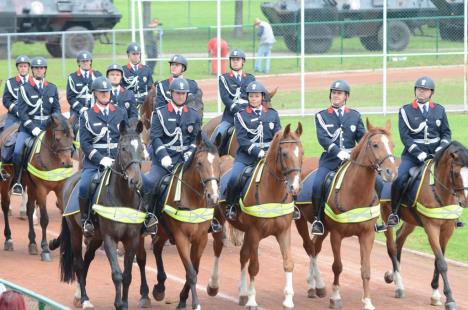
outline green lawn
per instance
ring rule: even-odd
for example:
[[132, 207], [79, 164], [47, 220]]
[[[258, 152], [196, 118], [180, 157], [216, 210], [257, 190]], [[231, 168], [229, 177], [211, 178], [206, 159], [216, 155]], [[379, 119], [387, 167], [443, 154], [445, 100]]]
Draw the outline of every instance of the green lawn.
[[[281, 119], [283, 127], [288, 123], [292, 123], [294, 129], [299, 119], [304, 127], [304, 133], [301, 138], [306, 156], [319, 156], [322, 150], [317, 141], [316, 137], [314, 121], [313, 117], [294, 118], [290, 117], [284, 117]], [[446, 253], [448, 258], [468, 263], [468, 247], [465, 242], [468, 238], [468, 228], [456, 230], [449, 243]], [[468, 122], [468, 115], [464, 114], [454, 114], [450, 113], [448, 117], [452, 132], [452, 138], [461, 142], [468, 146], [468, 131], [463, 130]], [[417, 228], [415, 232], [408, 237], [405, 247], [416, 250], [428, 253], [433, 253], [429, 246], [425, 232], [421, 228]], [[393, 140], [395, 144], [395, 148], [394, 153], [398, 155], [401, 154], [403, 147], [399, 139], [397, 120], [397, 115], [387, 117], [374, 115], [370, 115], [369, 119], [374, 125], [383, 126], [388, 118], [392, 121], [392, 130]], [[468, 212], [464, 212], [462, 219], [468, 225]], [[377, 240], [384, 240], [384, 234], [377, 234]]]

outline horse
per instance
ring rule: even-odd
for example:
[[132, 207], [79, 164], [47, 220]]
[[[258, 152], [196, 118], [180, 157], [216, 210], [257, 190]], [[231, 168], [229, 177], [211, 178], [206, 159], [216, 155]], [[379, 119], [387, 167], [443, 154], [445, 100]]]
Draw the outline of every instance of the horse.
[[[206, 124], [202, 126], [202, 129], [210, 138], [222, 119], [222, 114], [209, 120]], [[237, 138], [233, 133], [229, 143], [228, 154], [234, 158], [238, 148]], [[263, 100], [263, 104], [270, 109], [272, 107], [271, 102], [272, 98], [276, 95], [278, 88], [275, 88], [275, 90], [266, 93]], [[219, 147], [220, 156], [225, 155]]]
[[[89, 300], [86, 291], [86, 278], [90, 264], [94, 258], [96, 250], [104, 243], [104, 248], [112, 270], [112, 279], [116, 290], [114, 303], [115, 309], [128, 309], [128, 292], [131, 279], [131, 270], [135, 254], [139, 245], [142, 226], [146, 213], [139, 210], [143, 202], [139, 190], [142, 186], [141, 163], [143, 156], [143, 146], [139, 136], [143, 128], [142, 121], [136, 121], [128, 126], [124, 120], [119, 124], [120, 137], [115, 162], [111, 168], [105, 171], [95, 195], [93, 209], [96, 213], [97, 219], [99, 224], [94, 236], [86, 241], [86, 251], [83, 260], [82, 251], [83, 236], [76, 192], [80, 175], [79, 171], [67, 181], [62, 199], [67, 202], [67, 206], [73, 205], [78, 211], [62, 218], [62, 225], [59, 237], [50, 242], [50, 249], [60, 248], [61, 256], [60, 260], [61, 276], [61, 281], [71, 283], [77, 278], [79, 286], [76, 291], [73, 302], [75, 306], [90, 309], [94, 307]], [[116, 249], [118, 240], [122, 242], [125, 248], [124, 267], [123, 275], [119, 266]]]
[[[317, 265], [317, 257], [320, 253], [323, 242], [329, 232], [334, 258], [333, 266], [334, 278], [330, 303], [330, 308], [338, 309], [342, 307], [342, 300], [340, 294], [339, 278], [342, 271], [342, 264], [340, 251], [342, 239], [351, 236], [358, 236], [360, 245], [361, 261], [361, 275], [364, 291], [362, 301], [365, 309], [375, 309], [371, 302], [369, 285], [370, 275], [370, 255], [375, 235], [374, 227], [380, 212], [378, 198], [374, 188], [378, 172], [385, 182], [391, 182], [396, 178], [397, 172], [396, 162], [392, 152], [394, 147], [390, 132], [391, 124], [388, 120], [384, 128], [375, 127], [367, 120], [367, 132], [352, 151], [350, 161], [341, 166], [336, 175], [337, 181], [333, 185], [328, 196], [324, 221], [326, 230], [324, 235], [315, 237], [314, 242], [310, 239], [307, 222], [313, 222], [314, 212], [312, 204], [296, 204], [304, 216], [295, 222], [298, 231], [303, 240], [303, 246], [310, 259], [310, 266], [308, 278], [308, 297], [325, 297], [325, 287]], [[312, 172], [314, 167], [303, 166], [302, 175], [303, 179]]]
[[[257, 168], [253, 175], [250, 187], [242, 201], [243, 205], [236, 220], [228, 220], [231, 225], [245, 234], [240, 254], [241, 267], [239, 304], [244, 305], [251, 310], [257, 309], [255, 286], [255, 278], [259, 271], [259, 259], [258, 255], [259, 241], [271, 235], [275, 236], [279, 244], [281, 250], [286, 281], [284, 291], [283, 309], [294, 309], [293, 298], [292, 274], [294, 266], [291, 250], [291, 225], [294, 208], [293, 197], [301, 190], [300, 178], [303, 152], [303, 148], [300, 139], [302, 132], [302, 125], [299, 121], [296, 131], [292, 131], [289, 123], [284, 130], [276, 132], [264, 161], [259, 167], [263, 164], [263, 168]], [[214, 241], [213, 245], [215, 257], [212, 271], [207, 289], [209, 296], [215, 296], [219, 291], [219, 260], [223, 246], [223, 232], [213, 233]], [[228, 169], [232, 168], [232, 156], [222, 156], [222, 173], [226, 173]], [[227, 206], [222, 201], [219, 205], [217, 216], [221, 224], [225, 223], [224, 213]], [[247, 270], [250, 277], [250, 286], [247, 288]], [[264, 214], [261, 210], [266, 210]]]
[[[395, 298], [404, 298], [405, 291], [400, 271], [401, 255], [402, 249], [407, 237], [418, 226], [423, 228], [426, 233], [435, 258], [433, 278], [431, 284], [432, 290], [431, 305], [437, 306], [442, 305], [439, 289], [439, 277], [442, 276], [444, 287], [444, 293], [446, 297], [445, 309], [456, 309], [456, 304], [450, 288], [447, 273], [448, 267], [444, 255], [446, 247], [453, 233], [455, 226], [455, 222], [467, 206], [468, 188], [468, 149], [458, 142], [454, 140], [437, 153], [434, 159], [427, 163], [425, 172], [422, 177], [420, 188], [415, 207], [403, 207], [399, 209], [399, 215], [403, 222], [396, 234], [396, 243], [393, 236], [393, 229], [389, 228], [385, 234], [387, 242], [388, 253], [392, 262], [393, 271], [386, 271], [384, 278], [386, 282], [395, 284]], [[383, 202], [382, 207], [383, 218], [387, 219], [391, 209], [390, 202]]]
[[[191, 159], [180, 168], [175, 170], [172, 183], [179, 183], [169, 189], [160, 220], [164, 229], [159, 229], [153, 245], [153, 252], [156, 258], [157, 270], [157, 284], [154, 285], [152, 293], [155, 300], [160, 301], [164, 299], [165, 293], [165, 282], [167, 278], [164, 268], [162, 255], [163, 247], [170, 236], [174, 241], [186, 272], [186, 281], [180, 293], [180, 298], [177, 309], [185, 309], [190, 290], [192, 294], [192, 309], [200, 309], [200, 304], [196, 288], [200, 261], [208, 239], [208, 233], [214, 212], [214, 206], [218, 203], [219, 195], [218, 185], [220, 174], [219, 164], [220, 160], [216, 145], [211, 142], [204, 133], [200, 131], [196, 140], [196, 150]], [[142, 283], [140, 290], [141, 296], [140, 305], [145, 304], [148, 291], [148, 287], [144, 273], [146, 261], [146, 255], [143, 241], [140, 245], [137, 255], [137, 262], [140, 268]], [[180, 191], [180, 198], [176, 201], [178, 187]]]

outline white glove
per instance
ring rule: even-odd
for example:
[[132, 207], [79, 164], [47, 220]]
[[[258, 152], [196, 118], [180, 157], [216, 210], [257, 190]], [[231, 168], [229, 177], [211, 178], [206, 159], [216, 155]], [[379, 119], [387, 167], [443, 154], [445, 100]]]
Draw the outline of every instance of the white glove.
[[41, 129], [37, 127], [36, 127], [32, 130], [32, 134], [35, 136], [37, 136], [41, 133]]
[[421, 152], [417, 157], [419, 161], [424, 162], [424, 161], [427, 157], [427, 153], [423, 152]]
[[346, 160], [350, 158], [350, 154], [348, 152], [344, 151], [340, 151], [337, 155], [338, 158], [342, 161]]
[[79, 112], [80, 112], [80, 114], [89, 109], [86, 107], [82, 107]]
[[442, 146], [440, 146], [435, 149], [435, 153], [439, 152], [442, 148]]
[[260, 150], [260, 152], [258, 154], [258, 158], [264, 158], [265, 156], [265, 151], [264, 150]]
[[161, 164], [164, 168], [168, 169], [172, 164], [172, 160], [170, 156], [167, 155], [165, 156], [161, 159]]
[[184, 160], [184, 161], [188, 161], [190, 158], [192, 154], [192, 151], [188, 151], [183, 154]]
[[105, 168], [110, 168], [112, 165], [114, 161], [115, 160], [109, 157], [103, 157], [100, 162], [100, 165], [104, 167]]

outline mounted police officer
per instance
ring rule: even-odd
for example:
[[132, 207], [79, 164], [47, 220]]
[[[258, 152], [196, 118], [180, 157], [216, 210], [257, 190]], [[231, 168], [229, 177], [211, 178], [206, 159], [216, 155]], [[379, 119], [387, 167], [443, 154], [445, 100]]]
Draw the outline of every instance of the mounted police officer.
[[272, 140], [276, 132], [280, 130], [281, 126], [279, 116], [276, 110], [265, 107], [262, 103], [266, 90], [264, 86], [258, 81], [251, 81], [246, 88], [246, 92], [248, 97], [248, 106], [235, 115], [234, 121], [238, 143], [239, 145], [230, 177], [228, 183], [228, 189], [226, 197], [226, 202], [229, 207], [227, 215], [229, 219], [235, 219], [237, 211], [236, 206], [240, 193], [239, 184], [236, 184], [239, 177], [243, 172], [247, 166], [255, 165], [258, 161], [264, 158]]
[[50, 117], [54, 113], [61, 113], [57, 88], [54, 84], [47, 82], [45, 79], [47, 68], [47, 62], [45, 58], [41, 57], [35, 57], [31, 59], [32, 77], [28, 82], [20, 86], [18, 93], [18, 99], [17, 103], [20, 122], [19, 132], [15, 146], [13, 158], [15, 165], [15, 183], [12, 188], [12, 194], [22, 195], [23, 191], [23, 187], [21, 184], [21, 178], [25, 157], [23, 153], [26, 139], [38, 136], [45, 128]]
[[233, 49], [229, 56], [229, 62], [231, 71], [220, 76], [219, 79], [219, 90], [220, 96], [225, 107], [221, 122], [211, 137], [213, 141], [218, 134], [221, 134], [222, 138], [222, 145], [219, 149], [223, 149], [228, 139], [228, 130], [234, 126], [234, 115], [238, 112], [246, 107], [248, 103], [246, 88], [251, 82], [255, 81], [255, 77], [252, 75], [243, 71], [243, 69], [246, 59], [245, 53], [241, 50], [237, 49]]
[[76, 60], [78, 67], [77, 71], [70, 74], [68, 78], [66, 92], [68, 102], [70, 106], [70, 113], [76, 115], [75, 121], [73, 125], [73, 130], [76, 135], [79, 123], [79, 115], [93, 104], [93, 98], [91, 92], [91, 86], [94, 79], [103, 75], [98, 71], [94, 71], [92, 68], [92, 54], [87, 51], [82, 51], [77, 54]]
[[94, 232], [94, 227], [90, 217], [89, 207], [92, 197], [90, 187], [93, 178], [100, 168], [110, 168], [113, 164], [117, 152], [117, 148], [120, 136], [119, 127], [122, 120], [128, 121], [127, 114], [123, 109], [115, 107], [110, 101], [112, 88], [111, 83], [106, 77], [101, 76], [95, 79], [92, 84], [91, 90], [94, 97], [94, 104], [90, 109], [83, 111], [80, 120], [80, 140], [81, 148], [84, 154], [84, 160], [79, 187], [79, 204], [84, 236], [91, 237]]
[[4, 90], [3, 99], [3, 104], [8, 111], [6, 120], [3, 128], [6, 129], [16, 122], [19, 122], [18, 109], [17, 103], [18, 95], [18, 91], [21, 85], [26, 84], [29, 79], [29, 71], [31, 63], [29, 57], [24, 55], [21, 55], [16, 58], [16, 66], [18, 73], [15, 77], [9, 78], [6, 82], [6, 86]]
[[416, 80], [414, 87], [415, 98], [412, 103], [407, 104], [400, 108], [399, 115], [399, 128], [400, 138], [404, 146], [397, 178], [392, 184], [391, 195], [392, 212], [389, 217], [387, 223], [387, 227], [392, 227], [398, 224], [399, 220], [398, 213], [399, 206], [401, 202], [403, 186], [407, 181], [409, 177], [409, 170], [413, 167], [421, 167], [429, 156], [433, 157], [435, 153], [451, 142], [451, 133], [444, 107], [439, 104], [435, 103], [431, 100], [435, 90], [435, 83], [430, 77], [424, 76]]
[[[152, 214], [159, 214], [161, 210], [154, 210], [153, 191], [164, 175], [172, 172], [176, 165], [190, 159], [196, 147], [195, 141], [198, 134], [201, 129], [201, 120], [199, 114], [193, 109], [187, 106], [186, 102], [189, 91], [189, 83], [184, 79], [179, 77], [172, 80], [170, 87], [170, 94], [172, 98], [166, 106], [160, 107], [155, 110], [152, 115], [150, 137], [152, 146], [154, 151], [152, 165], [151, 169], [143, 178], [145, 198], [145, 203]], [[144, 222], [148, 232], [154, 231], [154, 228], [157, 221], [154, 216], [149, 218]]]
[[137, 102], [137, 110], [142, 105], [147, 95], [153, 84], [152, 71], [147, 65], [141, 64], [141, 47], [136, 43], [133, 42], [128, 45], [127, 50], [127, 54], [129, 62], [128, 64], [122, 67], [123, 73], [122, 86], [126, 89], [133, 91]]
[[[169, 61], [171, 76], [167, 79], [159, 82], [158, 84], [157, 95], [155, 101], [155, 108], [166, 106], [171, 99], [171, 95], [170, 86], [172, 82], [175, 78], [184, 78], [182, 74], [187, 71], [188, 65], [187, 59], [182, 55], [173, 55]], [[189, 85], [189, 91], [188, 96], [196, 94], [198, 90], [198, 85], [195, 80], [185, 79]]]
[[138, 113], [136, 99], [134, 94], [131, 90], [121, 87], [121, 82], [123, 75], [123, 71], [121, 66], [117, 64], [111, 64], [107, 69], [106, 73], [106, 77], [110, 80], [112, 87], [111, 99], [111, 103], [127, 112], [128, 119], [134, 118], [138, 119]]
[[350, 87], [346, 81], [342, 80], [337, 80], [332, 83], [330, 87], [329, 98], [331, 105], [330, 107], [317, 113], [315, 118], [317, 137], [320, 144], [325, 150], [322, 154], [319, 161], [319, 167], [314, 180], [312, 195], [312, 201], [314, 208], [315, 220], [312, 225], [312, 234], [317, 235], [323, 235], [324, 231], [324, 227], [322, 219], [325, 201], [323, 184], [326, 177], [330, 171], [336, 171], [342, 162], [349, 159], [351, 150], [365, 134], [365, 128], [359, 112], [345, 106], [350, 94]]

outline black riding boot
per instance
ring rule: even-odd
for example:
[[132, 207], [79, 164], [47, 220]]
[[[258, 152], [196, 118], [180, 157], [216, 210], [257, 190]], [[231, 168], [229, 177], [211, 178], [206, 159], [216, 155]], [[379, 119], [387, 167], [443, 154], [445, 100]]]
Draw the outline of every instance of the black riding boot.
[[387, 225], [388, 227], [392, 227], [396, 226], [399, 222], [399, 219], [398, 212], [401, 201], [401, 189], [394, 183], [392, 184], [391, 193], [391, 204], [392, 212], [389, 216], [388, 220], [387, 221]]
[[[377, 197], [380, 202], [381, 194], [381, 193], [383, 189], [383, 184], [381, 179], [380, 176], [378, 176], [375, 182], [375, 189], [377, 196]], [[387, 229], [387, 225], [383, 222], [380, 224], [376, 223], [374, 228], [376, 232], [385, 232]]]
[[79, 204], [81, 216], [81, 222], [83, 231], [83, 235], [87, 238], [93, 237], [94, 235], [94, 226], [90, 218], [89, 211], [89, 200], [87, 199], [79, 198]]
[[322, 215], [324, 207], [324, 203], [321, 196], [317, 197], [313, 196], [313, 203], [315, 219], [313, 223], [312, 224], [311, 233], [314, 235], [323, 235], [324, 233], [324, 225], [322, 221]]
[[17, 166], [15, 162], [15, 173], [14, 182], [15, 182], [12, 187], [11, 192], [12, 194], [21, 196], [22, 194], [23, 196], [23, 187], [21, 182], [22, 178], [23, 164], [23, 160], [21, 159]]
[[158, 219], [154, 212], [155, 204], [154, 197], [154, 193], [152, 192], [148, 192], [150, 193], [144, 193], [143, 196], [144, 208], [146, 209], [147, 215], [144, 222], [144, 229], [143, 233], [146, 234], [150, 234], [154, 235], [157, 233], [157, 229]]
[[234, 188], [237, 186], [231, 186], [233, 187], [228, 186], [227, 188], [226, 199], [226, 203], [227, 207], [225, 211], [225, 214], [226, 218], [233, 221], [237, 219], [237, 205], [236, 201], [238, 197], [238, 194], [236, 193]]

